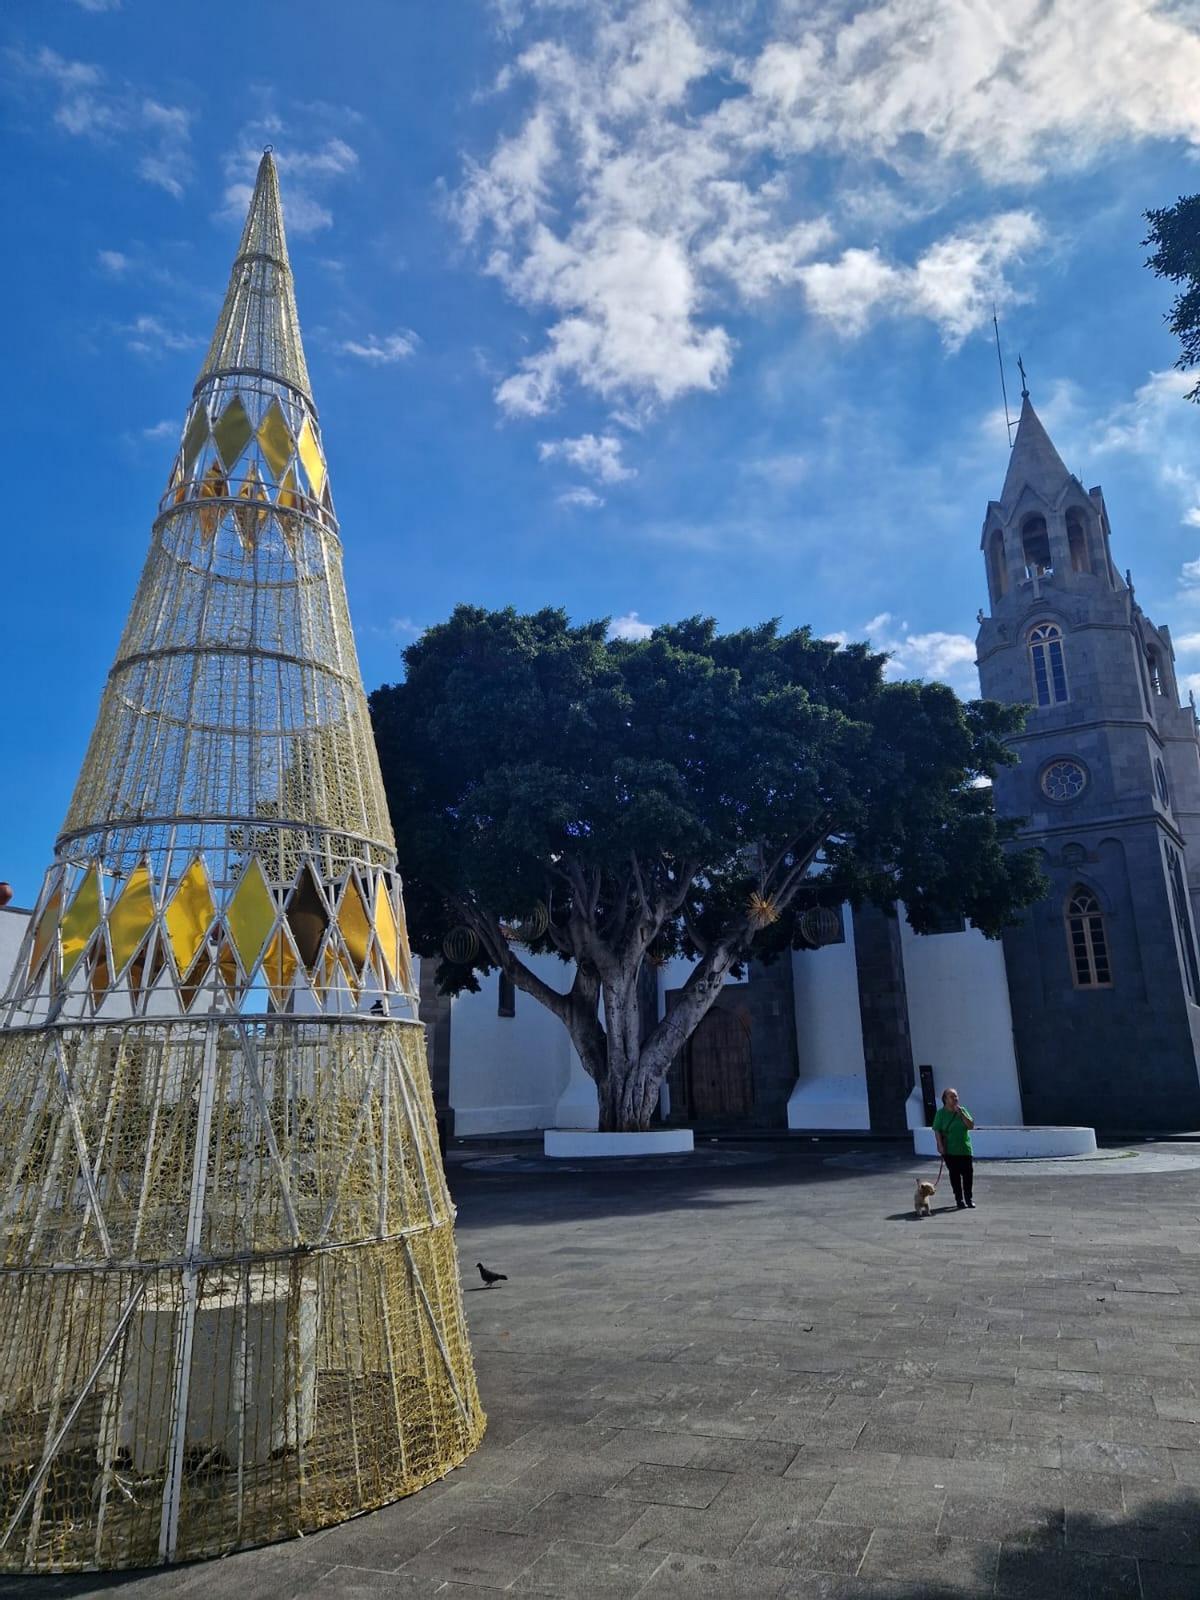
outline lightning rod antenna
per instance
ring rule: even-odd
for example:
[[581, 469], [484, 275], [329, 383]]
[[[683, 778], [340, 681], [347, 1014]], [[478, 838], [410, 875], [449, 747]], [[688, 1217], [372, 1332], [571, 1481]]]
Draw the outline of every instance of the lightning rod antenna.
[[1005, 376], [999, 332], [997, 310], [993, 301], [993, 321], [997, 354], [1000, 373], [1008, 443], [1012, 447], [1012, 424], [1009, 411]]

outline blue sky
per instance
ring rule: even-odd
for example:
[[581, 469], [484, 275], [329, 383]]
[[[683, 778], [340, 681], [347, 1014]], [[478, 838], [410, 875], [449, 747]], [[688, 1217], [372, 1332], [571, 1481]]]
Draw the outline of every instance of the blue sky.
[[257, 156], [268, 140], [277, 150], [306, 346], [342, 525], [351, 603], [367, 687], [398, 676], [403, 645], [461, 601], [612, 616], [625, 629], [704, 611], [730, 627], [772, 615], [895, 650], [895, 671], [939, 675], [970, 692], [975, 611], [985, 596], [978, 541], [981, 516], [1003, 480], [1006, 449], [990, 317], [998, 300], [1012, 397], [1023, 350], [1035, 402], [1069, 466], [1107, 493], [1119, 563], [1134, 567], [1140, 600], [1175, 632], [1183, 679], [1200, 673], [1200, 411], [1187, 404], [1162, 316], [1171, 294], [1143, 268], [1141, 211], [1200, 188], [1200, 25], [1184, 6], [1134, 0], [885, 0], [865, 5], [506, 0], [502, 3], [280, 0], [9, 0], [0, 23], [7, 382], [2, 663], [7, 751], [0, 775], [0, 872], [30, 905], [61, 822], [225, 282]]

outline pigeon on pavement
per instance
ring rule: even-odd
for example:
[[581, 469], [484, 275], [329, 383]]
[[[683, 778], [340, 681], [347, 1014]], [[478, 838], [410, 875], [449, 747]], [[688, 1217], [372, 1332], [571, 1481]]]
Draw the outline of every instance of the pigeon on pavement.
[[480, 1275], [486, 1288], [491, 1288], [496, 1282], [507, 1281], [507, 1274], [494, 1272], [484, 1267], [482, 1263], [476, 1263]]

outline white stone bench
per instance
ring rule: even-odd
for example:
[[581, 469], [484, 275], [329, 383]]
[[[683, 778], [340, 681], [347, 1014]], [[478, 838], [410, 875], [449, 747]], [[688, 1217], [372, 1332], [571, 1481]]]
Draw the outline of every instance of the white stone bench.
[[[1030, 1159], [1095, 1154], [1097, 1149], [1095, 1132], [1093, 1128], [1068, 1126], [977, 1126], [972, 1132], [973, 1153], [976, 1159]], [[920, 1127], [913, 1130], [914, 1151], [917, 1155], [934, 1157], [938, 1154], [933, 1128]]]

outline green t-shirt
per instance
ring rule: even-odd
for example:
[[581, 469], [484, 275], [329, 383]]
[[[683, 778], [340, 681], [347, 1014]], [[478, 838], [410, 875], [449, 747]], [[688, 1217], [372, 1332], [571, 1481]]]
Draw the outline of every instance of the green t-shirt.
[[[932, 1125], [935, 1132], [940, 1132], [943, 1136], [946, 1152], [953, 1156], [973, 1155], [973, 1151], [970, 1131], [958, 1113], [944, 1106], [936, 1112]], [[970, 1113], [965, 1107], [960, 1107], [969, 1117]]]

